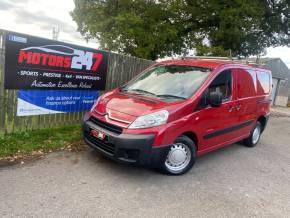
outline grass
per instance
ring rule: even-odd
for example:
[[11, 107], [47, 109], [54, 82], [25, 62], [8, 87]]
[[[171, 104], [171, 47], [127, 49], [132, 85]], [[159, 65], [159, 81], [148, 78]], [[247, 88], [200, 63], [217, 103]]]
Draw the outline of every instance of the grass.
[[16, 155], [29, 155], [36, 151], [45, 153], [50, 151], [59, 149], [64, 148], [75, 142], [79, 142], [82, 138], [81, 129], [80, 125], [70, 125], [66, 126], [46, 129], [36, 130], [19, 133], [15, 133], [3, 136], [0, 136], [0, 160], [8, 157], [12, 157]]

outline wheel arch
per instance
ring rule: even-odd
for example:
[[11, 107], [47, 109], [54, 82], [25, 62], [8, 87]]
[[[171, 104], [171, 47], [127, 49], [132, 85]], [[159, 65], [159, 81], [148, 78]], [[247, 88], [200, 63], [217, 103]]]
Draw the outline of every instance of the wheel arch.
[[261, 123], [262, 127], [262, 133], [264, 131], [267, 121], [267, 120], [266, 116], [263, 115], [261, 116], [256, 120], [259, 121]]
[[195, 133], [191, 131], [188, 131], [181, 134], [182, 135], [187, 136], [189, 138], [195, 143], [196, 149], [197, 151], [198, 149], [199, 146], [198, 145], [199, 140], [198, 142], [198, 138], [196, 134], [197, 133]]

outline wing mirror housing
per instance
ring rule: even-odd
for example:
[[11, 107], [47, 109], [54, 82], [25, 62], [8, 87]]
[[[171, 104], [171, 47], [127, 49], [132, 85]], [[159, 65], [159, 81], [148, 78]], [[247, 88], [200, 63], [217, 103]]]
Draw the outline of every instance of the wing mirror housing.
[[209, 104], [213, 107], [219, 107], [222, 103], [222, 94], [217, 92], [212, 92], [214, 93], [210, 93], [209, 98]]

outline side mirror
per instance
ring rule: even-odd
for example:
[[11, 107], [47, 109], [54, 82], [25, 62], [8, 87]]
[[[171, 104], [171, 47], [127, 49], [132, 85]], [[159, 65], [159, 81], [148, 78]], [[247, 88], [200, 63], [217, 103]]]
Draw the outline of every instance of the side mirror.
[[222, 94], [217, 92], [212, 92], [214, 93], [210, 93], [209, 100], [209, 104], [213, 107], [219, 107], [222, 103]]

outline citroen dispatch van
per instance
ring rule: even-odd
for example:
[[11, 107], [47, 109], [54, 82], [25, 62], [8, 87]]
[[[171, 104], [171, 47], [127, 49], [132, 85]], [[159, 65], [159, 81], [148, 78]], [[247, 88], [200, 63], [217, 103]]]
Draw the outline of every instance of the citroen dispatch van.
[[186, 60], [175, 60], [160, 62], [154, 65], [123, 86], [115, 89], [100, 96], [91, 110], [85, 115], [83, 126], [85, 142], [104, 155], [120, 162], [130, 163], [140, 165], [149, 165], [159, 169], [165, 173], [173, 175], [180, 175], [191, 169], [195, 162], [197, 157], [206, 153], [242, 140], [247, 147], [254, 147], [259, 141], [261, 135], [265, 129], [269, 117], [270, 103], [270, 94], [272, 86], [272, 77], [270, 71], [253, 65], [245, 65], [237, 62], [214, 59], [188, 59]]

